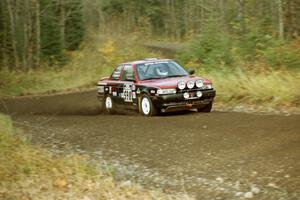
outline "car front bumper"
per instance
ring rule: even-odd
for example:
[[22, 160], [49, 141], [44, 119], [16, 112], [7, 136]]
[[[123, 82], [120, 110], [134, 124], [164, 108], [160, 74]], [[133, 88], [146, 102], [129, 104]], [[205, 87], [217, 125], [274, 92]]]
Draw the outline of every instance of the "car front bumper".
[[[180, 92], [175, 94], [163, 95], [155, 96], [151, 99], [156, 107], [162, 111], [160, 112], [169, 112], [182, 110], [186, 110], [198, 108], [202, 108], [211, 103], [216, 95], [216, 91], [212, 89], [210, 90], [204, 90], [200, 92], [202, 92], [202, 96], [201, 97], [197, 97], [196, 95], [196, 91], [188, 91]], [[189, 92], [190, 96], [190, 98], [186, 99], [182, 96], [184, 92]]]

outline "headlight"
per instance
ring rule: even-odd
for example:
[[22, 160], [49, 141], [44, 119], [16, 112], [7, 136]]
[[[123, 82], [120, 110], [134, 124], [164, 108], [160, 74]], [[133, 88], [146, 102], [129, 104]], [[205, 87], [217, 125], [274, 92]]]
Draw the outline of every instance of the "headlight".
[[195, 82], [191, 80], [187, 82], [187, 86], [190, 90], [191, 89], [194, 87], [195, 83]]
[[100, 93], [104, 93], [104, 86], [98, 86], [98, 92]]
[[213, 89], [212, 84], [208, 84], [204, 86], [206, 86], [206, 89], [212, 89], [212, 87]]
[[201, 80], [197, 80], [196, 82], [196, 86], [199, 88], [203, 87], [203, 81]]
[[176, 89], [158, 89], [157, 92], [157, 94], [175, 94], [176, 93]]
[[186, 84], [184, 81], [179, 81], [177, 87], [181, 90], [183, 90], [185, 88]]

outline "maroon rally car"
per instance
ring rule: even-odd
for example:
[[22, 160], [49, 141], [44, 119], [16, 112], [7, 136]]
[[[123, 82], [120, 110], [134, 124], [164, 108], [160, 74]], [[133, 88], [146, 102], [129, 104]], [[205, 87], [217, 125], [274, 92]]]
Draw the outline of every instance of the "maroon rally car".
[[146, 116], [153, 116], [161, 112], [167, 112], [181, 110], [197, 109], [200, 112], [210, 112], [212, 107], [214, 97], [216, 93], [212, 86], [212, 82], [204, 78], [193, 76], [194, 70], [187, 71], [173, 60], [167, 59], [161, 59], [151, 58], [153, 59], [148, 59], [121, 64], [116, 67], [110, 77], [101, 79], [98, 83], [98, 99], [100, 100], [103, 110], [110, 113], [120, 108], [137, 110], [142, 114]]

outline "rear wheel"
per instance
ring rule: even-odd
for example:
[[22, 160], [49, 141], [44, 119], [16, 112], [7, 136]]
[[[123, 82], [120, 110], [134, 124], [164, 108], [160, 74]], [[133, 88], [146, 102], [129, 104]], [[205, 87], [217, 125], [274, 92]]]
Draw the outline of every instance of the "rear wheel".
[[141, 97], [141, 99], [139, 104], [140, 108], [140, 111], [142, 115], [150, 117], [153, 116], [157, 115], [157, 109], [153, 104], [149, 96], [145, 94]]
[[108, 95], [104, 97], [103, 106], [103, 110], [105, 113], [109, 113], [110, 114], [114, 113], [115, 109], [115, 105], [114, 104], [111, 96]]
[[206, 106], [202, 108], [198, 108], [197, 111], [200, 112], [211, 112], [213, 102], [210, 102], [210, 103], [206, 105]]

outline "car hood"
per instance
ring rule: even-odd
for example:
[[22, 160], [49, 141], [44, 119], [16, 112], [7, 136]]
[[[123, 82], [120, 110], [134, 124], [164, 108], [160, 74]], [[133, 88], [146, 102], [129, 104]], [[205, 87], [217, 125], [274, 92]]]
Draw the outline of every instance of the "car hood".
[[201, 77], [191, 76], [185, 76], [183, 77], [173, 77], [167, 78], [155, 79], [140, 81], [140, 85], [144, 85], [149, 87], [162, 88], [160, 89], [171, 88], [177, 88], [177, 85], [179, 81], [183, 81], [188, 82], [186, 81], [192, 80], [196, 81], [196, 80], [200, 79], [205, 83], [203, 84], [208, 84], [212, 82], [206, 79]]

